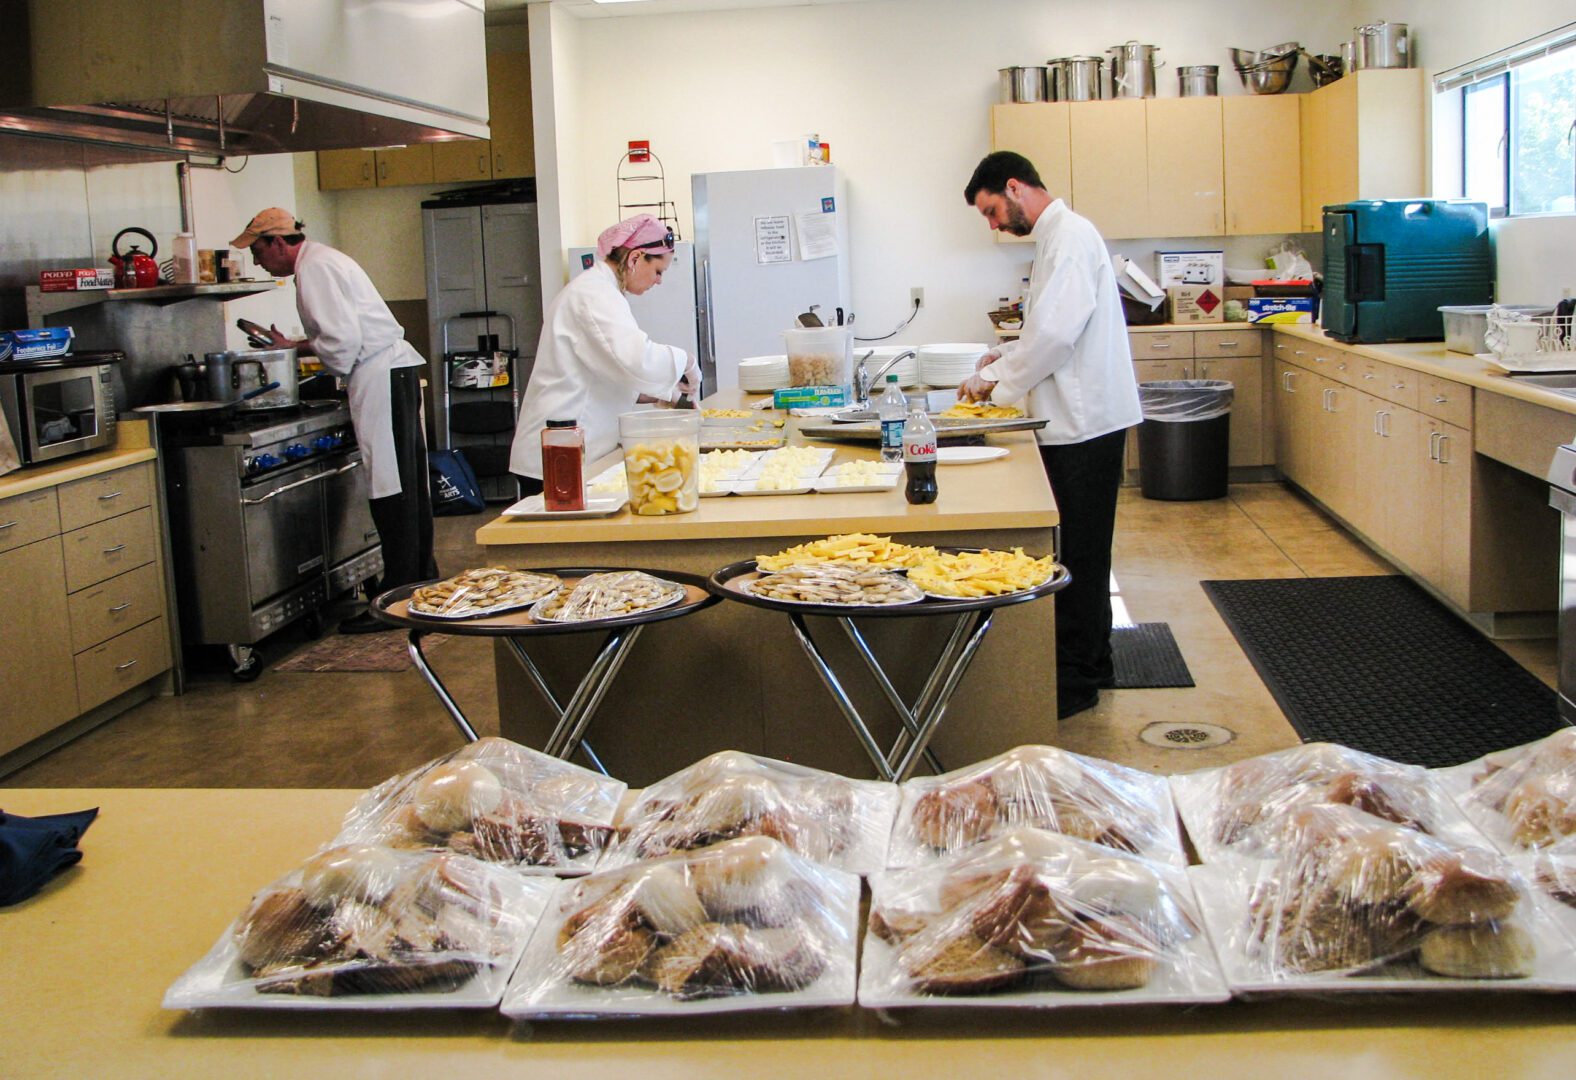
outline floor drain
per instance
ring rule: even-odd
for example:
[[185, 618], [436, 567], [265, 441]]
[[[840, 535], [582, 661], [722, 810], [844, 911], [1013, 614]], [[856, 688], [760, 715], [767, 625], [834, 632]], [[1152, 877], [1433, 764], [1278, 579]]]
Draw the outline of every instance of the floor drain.
[[1140, 739], [1150, 745], [1170, 749], [1203, 749], [1221, 746], [1232, 741], [1235, 735], [1231, 730], [1214, 724], [1198, 723], [1161, 722], [1148, 725], [1139, 734]]

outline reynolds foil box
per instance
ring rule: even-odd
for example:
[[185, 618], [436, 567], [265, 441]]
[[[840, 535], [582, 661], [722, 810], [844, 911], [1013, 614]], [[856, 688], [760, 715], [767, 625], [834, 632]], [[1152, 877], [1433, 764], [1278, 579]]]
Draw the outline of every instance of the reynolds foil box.
[[1249, 323], [1290, 324], [1312, 324], [1317, 301], [1311, 297], [1279, 298], [1256, 298], [1247, 299], [1248, 319]]
[[823, 385], [821, 386], [794, 387], [774, 390], [774, 409], [786, 409], [800, 407], [817, 407], [844, 406], [848, 404], [848, 389], [838, 385]]

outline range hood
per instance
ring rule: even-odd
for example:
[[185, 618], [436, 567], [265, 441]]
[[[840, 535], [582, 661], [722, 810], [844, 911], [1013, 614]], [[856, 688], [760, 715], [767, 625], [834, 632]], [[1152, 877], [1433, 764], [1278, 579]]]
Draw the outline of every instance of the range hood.
[[0, 69], [0, 131], [134, 147], [172, 154], [238, 155], [400, 145], [489, 135], [483, 0], [0, 0], [0, 36], [7, 41]]

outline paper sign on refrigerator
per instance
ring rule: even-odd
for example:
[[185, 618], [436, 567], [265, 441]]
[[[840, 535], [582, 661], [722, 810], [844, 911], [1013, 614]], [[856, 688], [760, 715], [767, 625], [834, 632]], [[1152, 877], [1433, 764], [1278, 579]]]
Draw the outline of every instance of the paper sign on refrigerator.
[[831, 257], [838, 255], [837, 212], [806, 211], [795, 215], [801, 258], [807, 261]]
[[792, 261], [789, 231], [789, 215], [775, 215], [754, 217], [756, 250], [756, 260], [758, 264], [781, 263]]

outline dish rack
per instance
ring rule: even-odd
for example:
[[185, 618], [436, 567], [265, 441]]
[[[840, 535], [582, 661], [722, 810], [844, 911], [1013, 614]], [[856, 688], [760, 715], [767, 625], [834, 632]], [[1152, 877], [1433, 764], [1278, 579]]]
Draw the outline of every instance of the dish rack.
[[1484, 341], [1490, 351], [1486, 358], [1512, 374], [1567, 372], [1576, 371], [1576, 317], [1568, 313], [1528, 316], [1497, 308], [1488, 313]]

